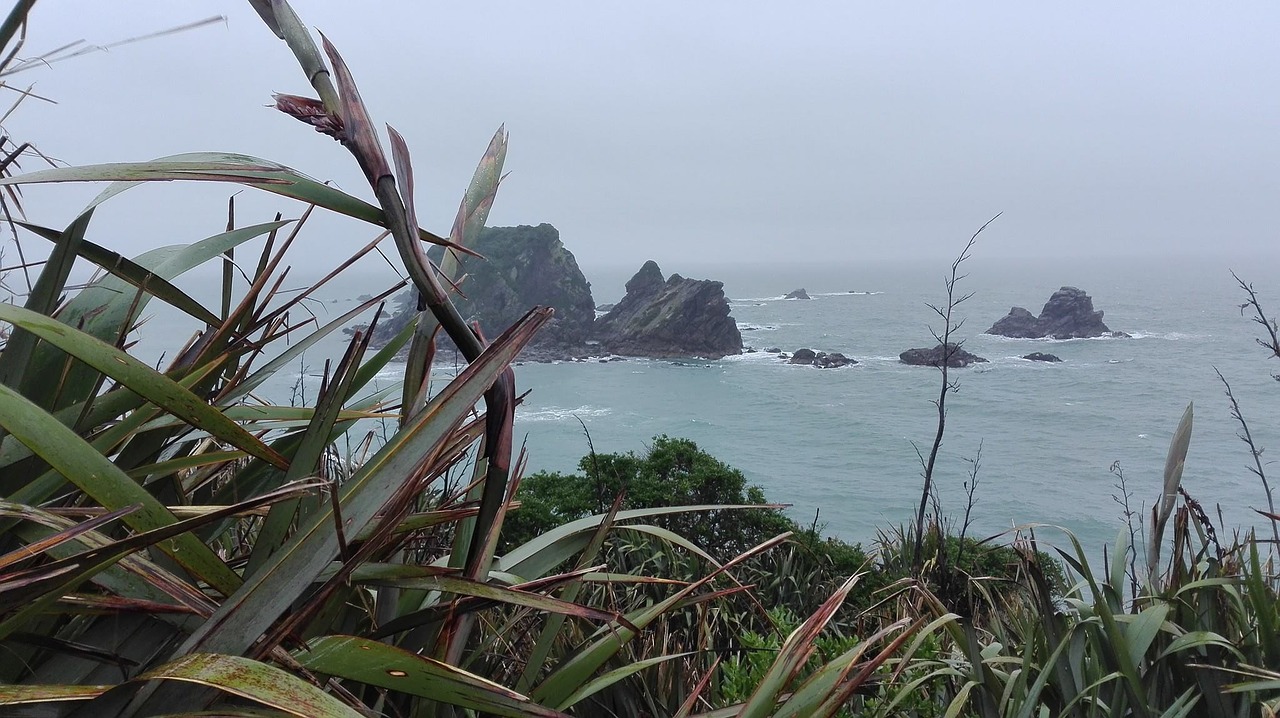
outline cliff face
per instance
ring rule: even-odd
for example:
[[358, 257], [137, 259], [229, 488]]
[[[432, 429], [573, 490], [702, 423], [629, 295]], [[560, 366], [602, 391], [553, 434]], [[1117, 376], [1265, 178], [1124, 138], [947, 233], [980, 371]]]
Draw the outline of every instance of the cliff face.
[[612, 353], [631, 356], [692, 356], [715, 358], [742, 353], [742, 338], [723, 291], [723, 283], [715, 281], [687, 279], [675, 274], [665, 280], [656, 262], [647, 261], [626, 285], [626, 294], [609, 313], [596, 322], [595, 335], [603, 347]]
[[[590, 286], [571, 253], [564, 246], [555, 227], [546, 223], [536, 226], [486, 227], [471, 246], [481, 257], [463, 256], [460, 263], [459, 286], [465, 296], [455, 296], [454, 301], [463, 316], [479, 323], [486, 337], [493, 339], [536, 305], [555, 308], [555, 316], [535, 337], [526, 354], [534, 356], [579, 355], [585, 353], [585, 342], [592, 332], [595, 316]], [[375, 345], [385, 344], [416, 315], [416, 293], [410, 290], [396, 297], [394, 313], [380, 324], [373, 340]], [[428, 256], [438, 263], [442, 255], [437, 246]]]
[[471, 247], [483, 257], [462, 257], [459, 277], [464, 277], [459, 286], [466, 296], [455, 300], [463, 316], [479, 321], [486, 336], [491, 340], [535, 306], [549, 306], [555, 309], [554, 318], [535, 337], [533, 346], [569, 348], [583, 344], [591, 334], [595, 320], [595, 309], [590, 286], [573, 256], [560, 240], [558, 230], [549, 223], [536, 226], [486, 227]]

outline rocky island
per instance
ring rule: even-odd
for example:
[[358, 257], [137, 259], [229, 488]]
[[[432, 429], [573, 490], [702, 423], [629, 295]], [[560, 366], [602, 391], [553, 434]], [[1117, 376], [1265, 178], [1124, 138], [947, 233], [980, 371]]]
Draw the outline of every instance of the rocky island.
[[1053, 293], [1043, 307], [1039, 316], [1032, 315], [1026, 308], [1013, 306], [1008, 315], [996, 322], [986, 333], [1013, 338], [1043, 338], [1064, 339], [1087, 338], [1106, 336], [1129, 336], [1121, 332], [1114, 332], [1102, 321], [1103, 311], [1094, 311], [1092, 299], [1083, 291], [1075, 287], [1065, 286]]
[[[646, 262], [626, 286], [627, 295], [598, 320], [590, 285], [553, 225], [544, 223], [537, 226], [486, 227], [471, 246], [481, 257], [467, 256], [460, 259], [461, 295], [453, 298], [463, 316], [478, 323], [487, 337], [495, 337], [534, 306], [551, 306], [556, 314], [521, 354], [523, 360], [544, 361], [578, 359], [608, 353], [628, 356], [717, 358], [742, 352], [742, 339], [719, 281], [686, 279], [677, 274], [665, 279], [654, 261]], [[382, 347], [417, 314], [415, 292], [409, 291], [395, 297], [395, 311], [378, 326], [371, 343]], [[453, 348], [447, 338], [438, 337], [443, 349]], [[435, 247], [431, 259], [438, 262], [441, 252]]]
[[810, 300], [812, 299], [804, 288], [799, 288], [787, 293], [784, 297], [784, 299], [795, 299]]
[[949, 368], [963, 368], [975, 363], [986, 363], [987, 359], [975, 355], [963, 349], [957, 343], [951, 343], [946, 345], [940, 344], [931, 349], [920, 348], [910, 349], [901, 353], [899, 357], [901, 362], [910, 365], [941, 367], [944, 360]]

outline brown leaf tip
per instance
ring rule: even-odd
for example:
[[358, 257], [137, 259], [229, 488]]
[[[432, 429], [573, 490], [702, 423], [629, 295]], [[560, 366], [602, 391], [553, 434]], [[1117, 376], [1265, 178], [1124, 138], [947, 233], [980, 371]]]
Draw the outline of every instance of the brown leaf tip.
[[344, 131], [345, 127], [340, 116], [327, 112], [321, 100], [301, 96], [277, 93], [273, 95], [276, 109], [312, 126], [319, 132], [330, 136], [340, 141], [345, 139]]

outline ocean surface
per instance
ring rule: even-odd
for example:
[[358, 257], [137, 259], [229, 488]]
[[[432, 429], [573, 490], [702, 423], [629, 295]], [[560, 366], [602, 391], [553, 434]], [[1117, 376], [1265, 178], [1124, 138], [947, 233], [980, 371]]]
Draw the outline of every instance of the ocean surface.
[[[1226, 529], [1263, 524], [1254, 510], [1267, 504], [1214, 367], [1229, 380], [1259, 447], [1280, 447], [1280, 384], [1269, 375], [1280, 367], [1254, 340], [1262, 330], [1239, 307], [1245, 298], [1228, 271], [1254, 282], [1268, 310], [1280, 316], [1280, 274], [1275, 260], [1237, 263], [1202, 258], [1154, 266], [1148, 261], [994, 261], [978, 256], [967, 262], [958, 290], [973, 296], [956, 309], [965, 348], [991, 361], [951, 373], [959, 388], [948, 396], [946, 433], [935, 474], [944, 513], [962, 519], [965, 488], [980, 453], [971, 535], [987, 536], [1032, 523], [1066, 528], [1094, 551], [1114, 540], [1123, 525], [1113, 464], [1123, 468], [1133, 507], [1142, 517], [1158, 497], [1169, 440], [1187, 404], [1195, 403], [1195, 424], [1183, 485]], [[722, 280], [747, 346], [760, 351], [720, 360], [639, 360], [519, 365], [517, 388], [532, 391], [517, 415], [517, 439], [527, 443], [530, 470], [571, 471], [588, 449], [584, 424], [598, 452], [642, 451], [657, 434], [685, 437], [742, 472], [804, 525], [814, 520], [847, 541], [873, 542], [878, 530], [912, 520], [922, 487], [920, 453], [927, 455], [937, 426], [938, 369], [901, 365], [896, 356], [908, 348], [934, 346], [930, 330], [943, 328], [927, 304], [945, 304], [945, 263], [875, 262], [852, 265], [663, 267], [664, 271]], [[1066, 284], [1087, 290], [1112, 329], [1130, 333], [1131, 338], [1056, 341], [1006, 339], [981, 333], [1016, 304], [1037, 313], [1053, 291]], [[356, 273], [321, 291], [312, 309], [323, 322], [354, 306], [355, 297], [391, 284], [391, 274]], [[286, 404], [300, 379], [313, 387], [326, 358], [339, 358], [342, 338], [334, 336], [263, 390], [268, 397]], [[860, 362], [855, 366], [825, 370], [785, 364], [763, 349], [839, 351]], [[632, 268], [586, 268], [598, 304], [617, 301]], [[144, 345], [179, 331], [176, 319], [157, 309], [158, 318], [142, 330]], [[1018, 358], [1032, 351], [1053, 352], [1065, 361], [1048, 365]], [[1068, 542], [1056, 529], [1038, 528], [1037, 537], [1065, 547]], [[808, 301], [780, 298], [800, 286], [814, 298]], [[379, 382], [394, 382], [402, 366], [392, 365]]]

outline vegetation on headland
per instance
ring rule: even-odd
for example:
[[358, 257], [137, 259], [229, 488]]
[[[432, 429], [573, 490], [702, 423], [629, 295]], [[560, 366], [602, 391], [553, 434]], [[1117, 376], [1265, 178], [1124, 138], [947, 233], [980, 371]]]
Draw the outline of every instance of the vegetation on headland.
[[[1064, 533], [1060, 571], [1038, 548], [1047, 528], [990, 549], [950, 530], [926, 483], [920, 516], [869, 551], [822, 538], [770, 508], [729, 509], [726, 499], [757, 506], [766, 499], [737, 472], [681, 439], [658, 438], [648, 455], [589, 455], [575, 476], [531, 476], [523, 490], [511, 435], [517, 388], [509, 365], [549, 316], [534, 309], [488, 342], [471, 331], [453, 302], [454, 267], [433, 268], [420, 243], [465, 247], [482, 228], [500, 178], [507, 138], [500, 129], [485, 153], [447, 237], [417, 229], [409, 145], [393, 129], [386, 157], [350, 70], [327, 41], [322, 52], [285, 2], [253, 0], [264, 21], [295, 53], [318, 98], [279, 95], [277, 107], [340, 141], [366, 173], [376, 206], [263, 159], [205, 153], [149, 162], [45, 170], [0, 180], [4, 190], [44, 182], [113, 181], [102, 201], [140, 181], [218, 181], [262, 189], [300, 203], [298, 217], [244, 225], [235, 217], [205, 239], [125, 258], [91, 239], [93, 206], [59, 230], [20, 217], [23, 241], [47, 240], [54, 246], [21, 306], [0, 304], [9, 331], [0, 358], [0, 704], [4, 715], [503, 716], [1105, 716], [1274, 715], [1280, 687], [1280, 613], [1272, 543], [1249, 534], [1227, 538], [1178, 483], [1193, 424], [1189, 409], [1176, 433], [1153, 517], [1123, 531], [1110, 556], [1097, 561]], [[371, 236], [389, 232], [425, 309], [383, 351], [367, 352], [368, 333], [359, 332], [328, 368], [320, 394], [304, 406], [261, 406], [250, 399], [256, 387], [314, 343], [375, 306], [381, 296], [322, 328], [302, 317], [301, 296], [278, 293], [285, 260], [315, 210], [341, 213], [369, 223]], [[159, 371], [127, 352], [129, 334], [151, 299], [171, 304], [208, 327]], [[226, 274], [220, 307], [203, 307], [171, 283], [186, 270], [222, 256]], [[447, 334], [469, 366], [449, 382], [430, 381], [435, 334]], [[26, 1], [0, 23], [0, 57], [9, 58], [25, 34]], [[403, 387], [378, 390], [370, 383], [404, 345], [410, 347]], [[109, 274], [77, 292], [67, 284], [76, 261], [97, 264]], [[359, 434], [365, 418], [384, 418], [397, 426], [379, 447]], [[1280, 359], [1277, 329], [1249, 291], [1267, 350]], [[237, 248], [251, 283], [237, 282], [230, 256]], [[948, 382], [942, 361], [939, 438]], [[2, 164], [7, 174], [26, 148], [17, 147]], [[714, 508], [680, 506], [712, 496]], [[1256, 470], [1271, 500], [1262, 461]]]

